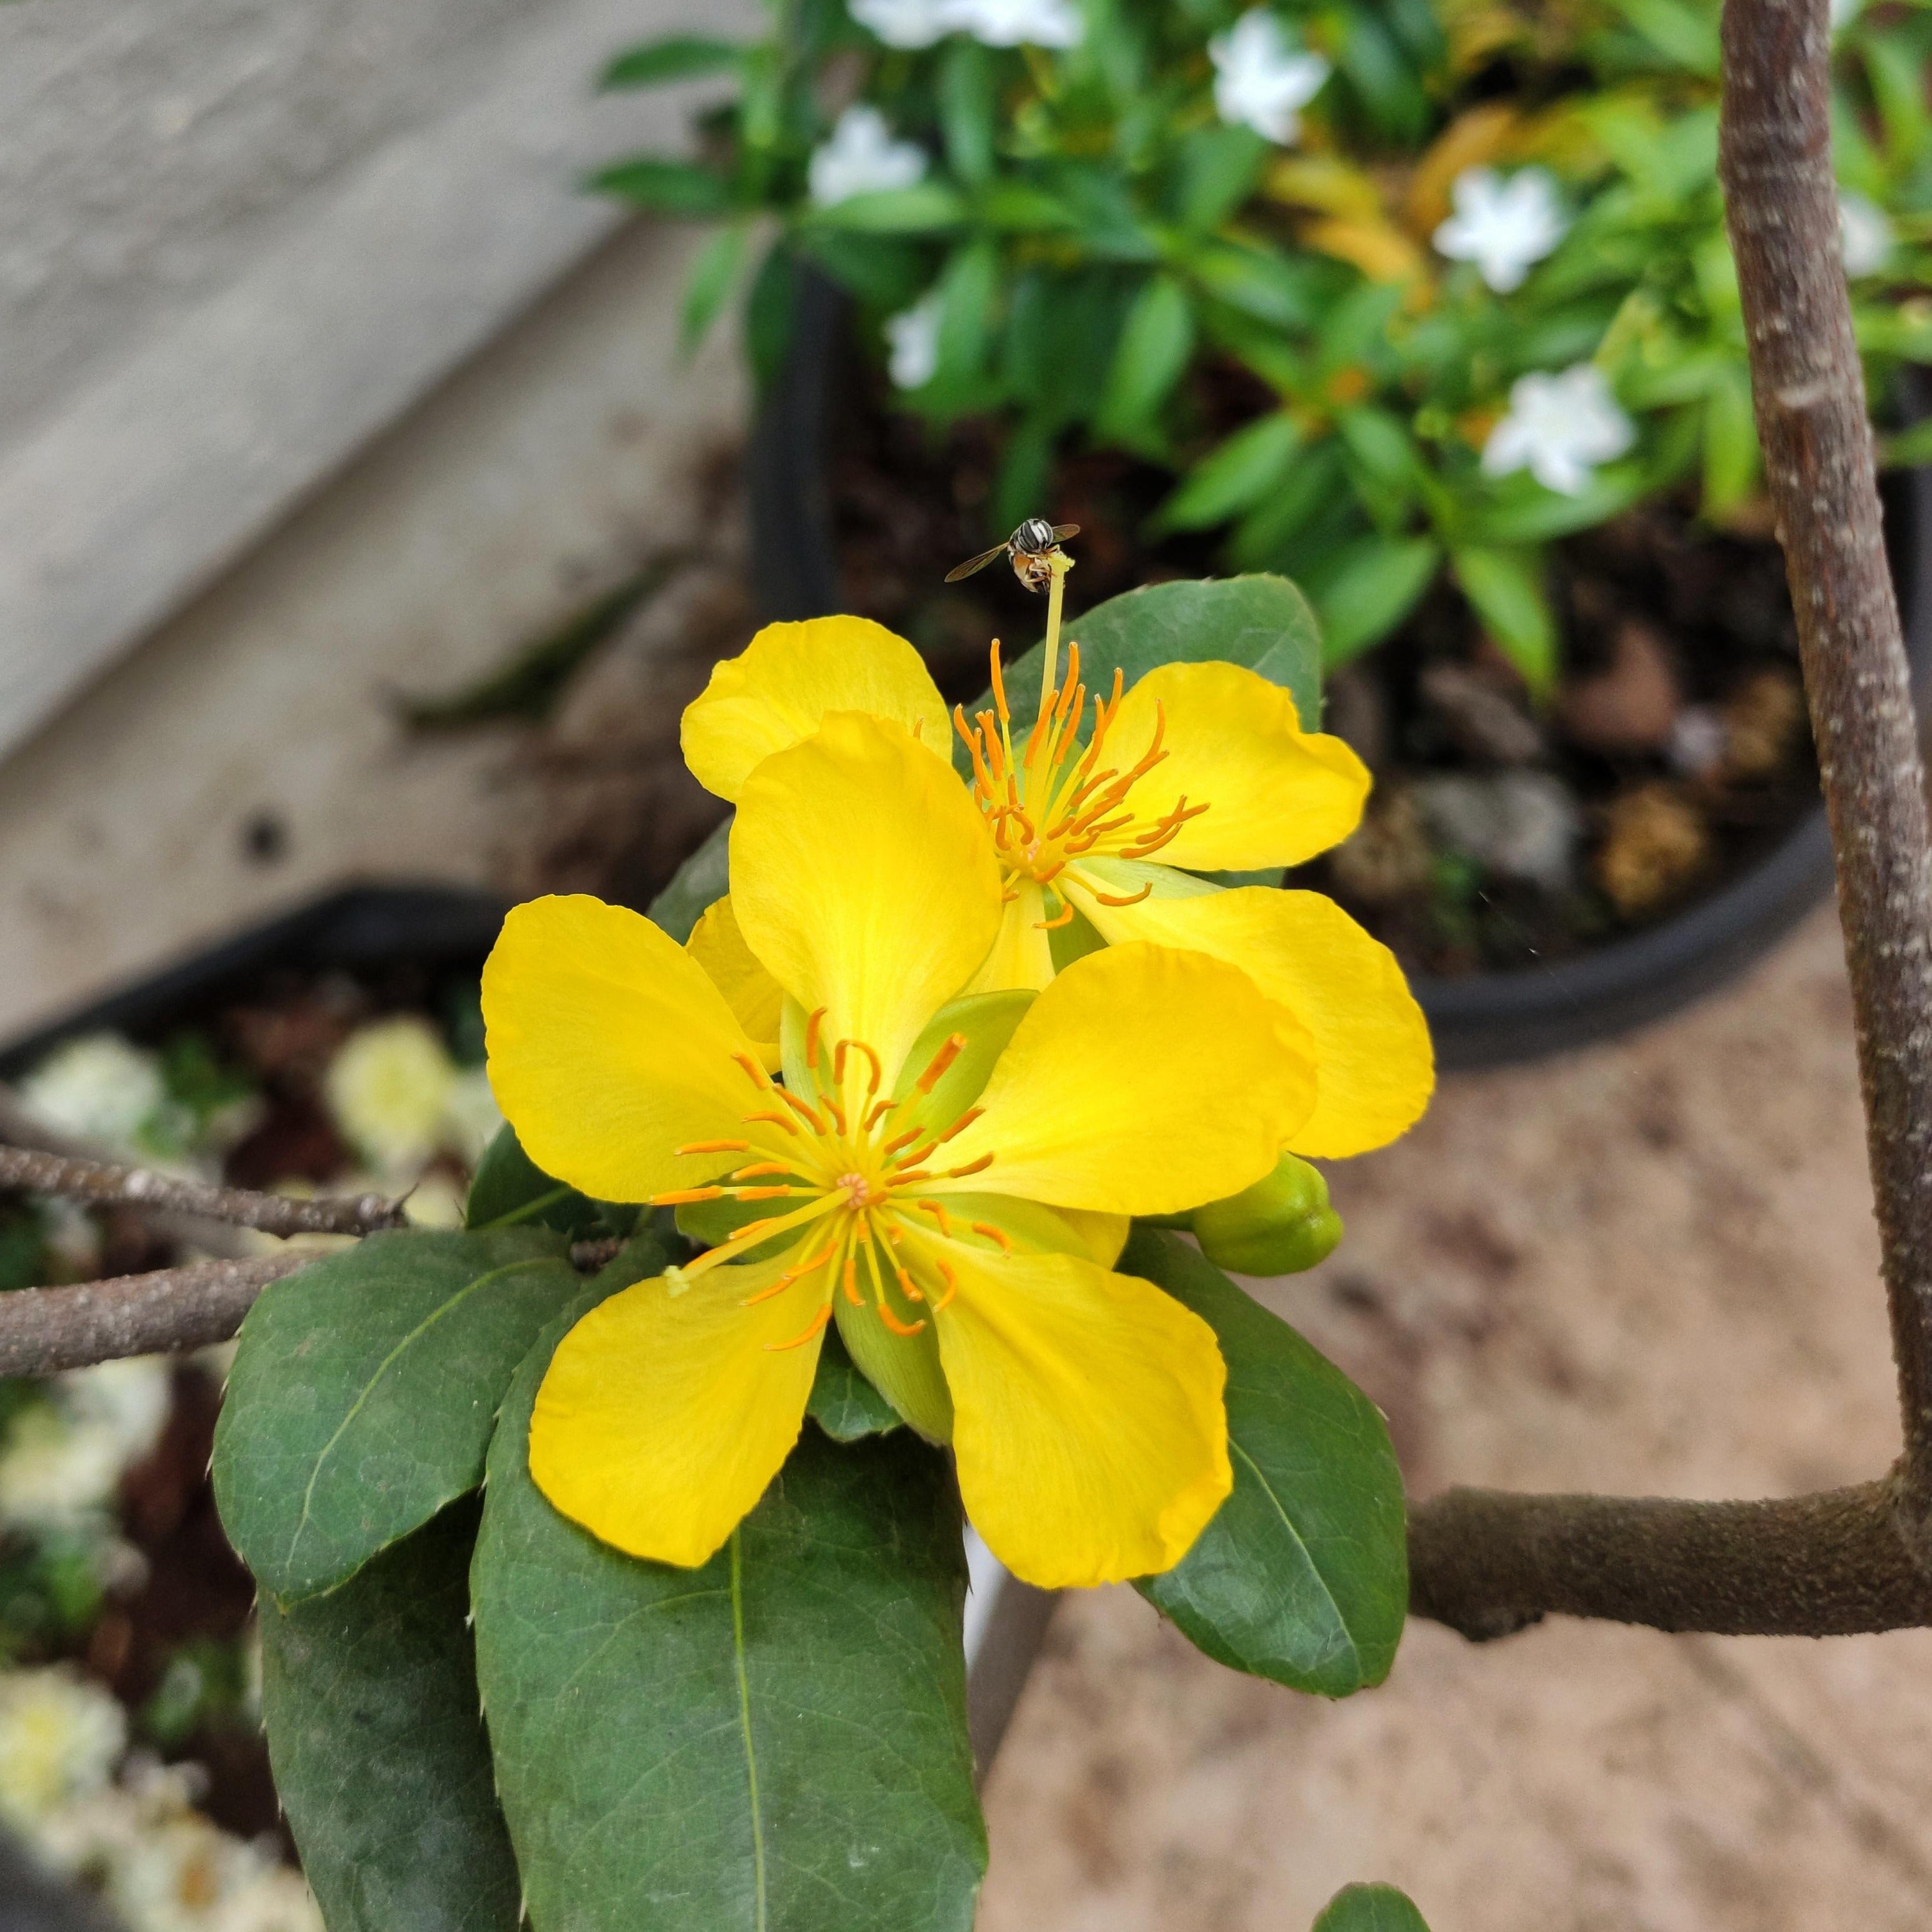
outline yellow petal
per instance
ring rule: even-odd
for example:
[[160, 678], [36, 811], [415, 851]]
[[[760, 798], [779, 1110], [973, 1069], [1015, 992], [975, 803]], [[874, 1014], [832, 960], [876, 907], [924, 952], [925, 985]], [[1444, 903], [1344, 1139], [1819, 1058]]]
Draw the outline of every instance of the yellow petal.
[[[1132, 1228], [1128, 1216], [1054, 1208], [1010, 1196], [963, 1192], [948, 1194], [944, 1204], [952, 1220], [955, 1234], [963, 1238], [974, 1222], [1001, 1230], [1017, 1250], [1027, 1252], [1072, 1253], [1108, 1268], [1117, 1261]], [[935, 1224], [929, 1215], [914, 1223], [930, 1233]]]
[[778, 1033], [782, 990], [746, 946], [728, 896], [718, 900], [702, 915], [686, 945], [717, 987], [750, 1039], [767, 1072], [776, 1072], [779, 1066]]
[[1162, 862], [1196, 870], [1248, 869], [1299, 863], [1346, 838], [1358, 822], [1371, 781], [1359, 758], [1338, 737], [1301, 730], [1291, 694], [1249, 670], [1220, 662], [1161, 665], [1128, 691], [1107, 736], [1106, 762], [1127, 766], [1152, 745], [1157, 723], [1165, 724], [1162, 743], [1168, 756], [1132, 788], [1126, 802], [1136, 819], [1107, 849], [1132, 854], [1132, 842], [1184, 798], [1188, 808], [1208, 806], [1157, 854]]
[[998, 864], [970, 794], [950, 769], [897, 724], [850, 712], [834, 715], [812, 736], [766, 759], [746, 785], [730, 842], [734, 909], [750, 948], [806, 1012], [824, 1006], [822, 1039], [861, 1040], [878, 1053], [888, 1091], [913, 1041], [940, 1004], [961, 991], [983, 958], [998, 927], [1001, 899]]
[[1149, 1283], [1069, 1255], [1004, 1255], [952, 1242], [933, 1242], [958, 1280], [957, 1295], [937, 1316], [941, 1360], [955, 1405], [953, 1443], [967, 1514], [987, 1544], [1016, 1576], [1045, 1588], [1090, 1586], [1166, 1570], [1184, 1556], [1232, 1487], [1222, 1394], [1226, 1372], [1212, 1330], [1199, 1318]]
[[1283, 1144], [1301, 1155], [1338, 1158], [1361, 1153], [1395, 1139], [1421, 1115], [1433, 1090], [1433, 1054], [1426, 1022], [1392, 953], [1323, 895], [1256, 887], [1149, 898], [1136, 906], [1109, 908], [1094, 903], [1080, 882], [1069, 886], [1095, 923], [1114, 941], [1140, 940], [1196, 949], [1241, 968], [1266, 994], [1292, 1012], [1312, 1036], [1319, 1082], [1315, 1109]]
[[974, 979], [970, 990], [977, 993], [1011, 989], [1034, 990], [1044, 986], [1054, 975], [1050, 934], [1042, 924], [1048, 916], [1045, 896], [1040, 886], [1030, 878], [1019, 878], [1010, 883], [1017, 896], [1005, 903], [997, 938]]
[[742, 654], [716, 666], [706, 690], [683, 713], [681, 739], [687, 764], [700, 784], [718, 796], [736, 801], [752, 772], [764, 758], [812, 734], [829, 712], [866, 712], [897, 722], [944, 759], [950, 750], [947, 709], [916, 650], [902, 638], [868, 619], [839, 616], [766, 626]]
[[1020, 1022], [978, 1102], [985, 1112], [944, 1148], [948, 1168], [965, 1167], [990, 1154], [991, 1163], [976, 1176], [935, 1179], [929, 1192], [986, 1191], [1115, 1215], [1174, 1212], [1238, 1192], [1274, 1168], [1277, 1155], [1314, 1106], [1316, 1076], [1307, 1035], [1238, 970], [1198, 953], [1127, 944], [1079, 958], [1043, 991]]
[[758, 1500], [799, 1436], [821, 1346], [818, 1332], [796, 1347], [782, 1346], [808, 1330], [830, 1288], [823, 1269], [770, 1299], [745, 1307], [742, 1299], [775, 1280], [788, 1256], [758, 1266], [718, 1268], [674, 1294], [662, 1276], [637, 1285], [600, 1304], [575, 1325], [557, 1349], [536, 1397], [531, 1424], [529, 1466], [538, 1487], [558, 1510], [608, 1543], [634, 1556], [690, 1568], [706, 1562]]
[[756, 1049], [697, 959], [643, 916], [584, 895], [542, 898], [512, 909], [483, 970], [482, 994], [490, 1086], [530, 1158], [544, 1172], [597, 1198], [627, 1202], [709, 1179], [719, 1168], [717, 1156], [678, 1156], [680, 1144], [724, 1138], [777, 1141], [746, 1128], [743, 1117], [761, 1104], [732, 1054]]

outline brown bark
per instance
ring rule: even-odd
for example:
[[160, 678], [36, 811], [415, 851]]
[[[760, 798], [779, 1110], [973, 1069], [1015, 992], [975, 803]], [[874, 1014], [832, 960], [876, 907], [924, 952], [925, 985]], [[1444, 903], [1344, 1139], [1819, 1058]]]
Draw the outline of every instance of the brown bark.
[[1932, 1556], [1932, 863], [1922, 763], [1897, 604], [1883, 544], [1873, 444], [1839, 250], [1838, 203], [1830, 148], [1829, 28], [1826, 0], [1726, 0], [1720, 168], [1746, 322], [1759, 434], [1798, 622], [1805, 683], [1831, 826], [1868, 1128], [1868, 1150], [1906, 1439], [1901, 1512], [1921, 1550]]
[[253, 1259], [217, 1261], [63, 1287], [22, 1289], [0, 1296], [0, 1376], [46, 1373], [121, 1357], [192, 1348], [230, 1339], [263, 1288], [316, 1258], [310, 1253], [293, 1251]]
[[400, 1207], [378, 1194], [302, 1200], [227, 1187], [20, 1146], [0, 1145], [0, 1187], [86, 1202], [125, 1204], [228, 1222], [284, 1237], [302, 1234], [362, 1234], [405, 1225]]
[[1932, 1580], [1919, 1568], [1900, 1528], [1895, 1478], [1876, 1483], [1780, 1501], [1704, 1502], [1583, 1495], [1540, 1496], [1456, 1489], [1413, 1509], [1410, 1524], [1411, 1609], [1479, 1642], [1508, 1635], [1553, 1613], [1616, 1621], [1672, 1631], [1824, 1636], [1932, 1624]]

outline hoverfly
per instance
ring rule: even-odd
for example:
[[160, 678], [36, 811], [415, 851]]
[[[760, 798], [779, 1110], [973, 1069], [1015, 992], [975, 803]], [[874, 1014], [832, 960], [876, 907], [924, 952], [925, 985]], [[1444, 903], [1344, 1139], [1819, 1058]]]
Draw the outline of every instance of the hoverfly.
[[1008, 558], [1019, 581], [1031, 591], [1044, 592], [1049, 586], [1052, 574], [1048, 560], [1057, 544], [1078, 534], [1079, 525], [1071, 524], [1053, 525], [1040, 518], [1030, 518], [1018, 527], [1007, 540], [951, 570], [944, 580], [951, 584], [975, 574], [1004, 554]]

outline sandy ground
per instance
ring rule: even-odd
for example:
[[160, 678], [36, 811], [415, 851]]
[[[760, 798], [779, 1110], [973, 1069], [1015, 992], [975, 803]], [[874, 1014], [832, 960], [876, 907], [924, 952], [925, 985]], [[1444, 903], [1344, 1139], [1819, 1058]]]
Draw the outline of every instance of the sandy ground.
[[[982, 1932], [1299, 1932], [1343, 1882], [1382, 1877], [1409, 1888], [1438, 1932], [1919, 1932], [1932, 1922], [1932, 1832], [1922, 1799], [1932, 1722], [1932, 1631], [1819, 1642], [1676, 1637], [1562, 1619], [1485, 1648], [1418, 1622], [1385, 1688], [1333, 1705], [1243, 1679], [1200, 1657], [1130, 1590], [1065, 1599], [988, 1792], [994, 1853]], [[1425, 1123], [1401, 1143], [1333, 1177], [1349, 1237], [1324, 1268], [1262, 1292], [1360, 1381], [1387, 1411], [1414, 1494], [1456, 1482], [1708, 1496], [1784, 1493], [1875, 1474], [1895, 1452], [1897, 1433], [1843, 969], [1828, 910], [1744, 982], [1664, 1026], [1558, 1062], [1448, 1081]]]

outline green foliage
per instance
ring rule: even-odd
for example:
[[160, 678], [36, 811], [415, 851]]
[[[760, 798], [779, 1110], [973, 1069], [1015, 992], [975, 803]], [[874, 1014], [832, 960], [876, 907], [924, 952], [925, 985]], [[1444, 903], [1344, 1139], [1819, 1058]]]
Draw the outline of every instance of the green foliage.
[[376, 1235], [270, 1286], [245, 1320], [217, 1433], [213, 1473], [218, 1504], [229, 1538], [266, 1594], [287, 1604], [329, 1588], [479, 1482], [499, 1402], [519, 1360], [577, 1284], [555, 1234], [518, 1227], [490, 1233], [433, 1234], [408, 1230]]
[[644, 87], [724, 71], [737, 63], [740, 50], [736, 44], [710, 36], [694, 34], [668, 35], [626, 51], [610, 63], [602, 76], [602, 86], [613, 89]]
[[1392, 1666], [1408, 1598], [1405, 1508], [1400, 1473], [1381, 1414], [1359, 1389], [1286, 1325], [1256, 1304], [1192, 1250], [1166, 1233], [1137, 1227], [1118, 1265], [1154, 1282], [1210, 1322], [1228, 1366], [1226, 1397], [1234, 1489], [1192, 1549], [1174, 1569], [1137, 1586], [1198, 1648], [1221, 1663], [1298, 1689], [1336, 1697], [1382, 1682]]
[[466, 1583], [478, 1506], [464, 1500], [382, 1552], [336, 1591], [283, 1610], [266, 1598], [261, 1606], [263, 1708], [278, 1795], [294, 1831], [307, 1877], [332, 1932], [514, 1932], [520, 1922], [518, 1876], [495, 1792], [476, 1685]]
[[848, 1443], [870, 1435], [887, 1433], [901, 1426], [901, 1419], [888, 1401], [856, 1367], [834, 1324], [825, 1334], [807, 1412], [818, 1426], [836, 1442]]
[[[708, 67], [742, 76], [736, 99], [706, 112], [704, 168], [646, 157], [599, 178], [608, 190], [674, 214], [772, 217], [790, 250], [808, 256], [853, 295], [871, 329], [937, 289], [946, 316], [940, 375], [904, 398], [934, 423], [988, 418], [1004, 454], [988, 507], [999, 528], [1050, 508], [1054, 454], [1074, 440], [1121, 449], [1173, 473], [1156, 530], [1223, 532], [1232, 568], [1282, 572], [1310, 584], [1336, 663], [1384, 638], [1447, 572], [1480, 624], [1540, 686], [1553, 677], [1562, 647], [1528, 551], [1700, 475], [1702, 514], [1718, 524], [1742, 514], [1762, 485], [1738, 302], [1716, 178], [1717, 0], [1588, 0], [1552, 15], [1404, 0], [1352, 0], [1280, 21], [1332, 70], [1285, 144], [1220, 120], [1208, 47], [1242, 9], [1121, 0], [1087, 11], [1084, 43], [1064, 51], [988, 46], [956, 30], [921, 50], [884, 47], [835, 0], [776, 14], [770, 38], [749, 50], [654, 42], [616, 69], [641, 81]], [[1924, 88], [1932, 23], [1924, 8], [1870, 9], [1835, 37], [1834, 148], [1841, 179], [1880, 219], [1878, 254], [1855, 265], [1854, 320], [1882, 402], [1902, 361], [1932, 358], [1932, 116]], [[1574, 495], [1483, 460], [1519, 378], [1595, 364], [1633, 428], [1634, 447], [1582, 477]], [[1453, 182], [1472, 166], [1545, 173], [1566, 226], [1552, 248], [1501, 288], [1436, 243]], [[856, 99], [925, 158], [918, 182], [822, 206], [811, 194], [812, 158], [832, 133], [826, 100]], [[789, 298], [761, 275], [748, 335], [762, 377]], [[700, 266], [706, 310], [727, 280], [710, 256]]]
[[506, 1124], [500, 1130], [478, 1165], [466, 1205], [466, 1227], [476, 1232], [526, 1225], [580, 1237], [629, 1233], [637, 1210], [597, 1203], [541, 1171], [523, 1150], [513, 1128]]
[[964, 1572], [957, 1499], [944, 1459], [902, 1430], [842, 1446], [809, 1429], [767, 1495], [716, 1558], [695, 1571], [641, 1562], [604, 1546], [556, 1513], [529, 1479], [526, 1448], [530, 1407], [557, 1340], [598, 1294], [593, 1288], [546, 1331], [515, 1376], [493, 1448], [472, 1578], [478, 1671], [503, 1804], [536, 1932], [626, 1932], [645, 1922], [663, 1932], [782, 1926], [790, 1932], [968, 1932], [986, 1855], [966, 1732], [962, 1636]]
[[1346, 1886], [1330, 1903], [1316, 1922], [1311, 1932], [1430, 1932], [1427, 1925], [1414, 1904], [1396, 1888], [1384, 1884], [1357, 1884]]
[[[1081, 677], [1090, 691], [1107, 692], [1117, 668], [1129, 687], [1160, 664], [1218, 660], [1241, 664], [1289, 690], [1304, 728], [1313, 728], [1319, 722], [1321, 646], [1315, 616], [1295, 586], [1276, 576], [1253, 575], [1206, 581], [1179, 580], [1138, 588], [1096, 605], [1068, 628], [1081, 646]], [[1034, 646], [1006, 669], [1004, 678], [1016, 730], [1029, 728], [1037, 716], [1044, 645]], [[991, 706], [990, 691], [975, 709]]]

